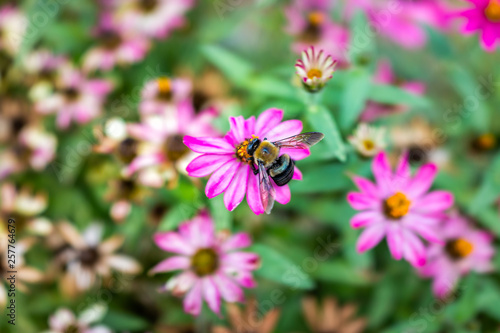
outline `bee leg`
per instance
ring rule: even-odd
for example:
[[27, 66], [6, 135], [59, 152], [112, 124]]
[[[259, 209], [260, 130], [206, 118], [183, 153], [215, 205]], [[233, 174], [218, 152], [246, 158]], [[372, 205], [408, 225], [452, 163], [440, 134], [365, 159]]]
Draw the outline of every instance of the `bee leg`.
[[252, 157], [252, 161], [251, 166], [253, 170], [254, 175], [256, 175], [260, 172], [259, 171], [256, 167], [253, 159]]

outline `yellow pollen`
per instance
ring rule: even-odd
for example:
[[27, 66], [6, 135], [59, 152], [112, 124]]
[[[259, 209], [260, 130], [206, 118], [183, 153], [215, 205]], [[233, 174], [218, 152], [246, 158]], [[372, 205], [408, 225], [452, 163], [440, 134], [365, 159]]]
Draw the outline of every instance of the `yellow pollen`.
[[492, 22], [500, 22], [500, 0], [490, 0], [489, 4], [485, 10], [485, 14], [488, 19]]
[[250, 163], [250, 158], [252, 157], [248, 154], [247, 149], [247, 148], [249, 144], [252, 139], [258, 138], [258, 136], [252, 135], [253, 136], [249, 139], [247, 139], [241, 143], [236, 148], [236, 152], [237, 156], [242, 162], [246, 163]]
[[404, 216], [408, 213], [411, 202], [403, 193], [398, 192], [385, 200], [384, 205], [384, 211], [387, 217], [394, 219], [399, 219]]
[[324, 15], [323, 13], [319, 11], [317, 11], [309, 13], [308, 18], [310, 24], [316, 26], [321, 25], [324, 21]]
[[317, 78], [321, 78], [322, 76], [322, 71], [318, 69], [315, 68], [311, 68], [307, 73], [307, 75], [309, 79], [313, 79], [315, 77]]
[[159, 93], [166, 94], [170, 92], [171, 88], [171, 82], [169, 78], [163, 77], [164, 78], [159, 78], [157, 81]]
[[451, 257], [455, 259], [459, 259], [464, 258], [468, 256], [473, 252], [474, 248], [473, 244], [463, 238], [459, 238], [454, 240], [450, 241], [446, 244], [446, 250]]
[[364, 140], [363, 143], [364, 148], [367, 150], [373, 150], [375, 147], [375, 145], [373, 141], [371, 140]]
[[494, 135], [490, 133], [486, 133], [488, 134], [484, 134], [478, 137], [477, 142], [480, 148], [484, 149], [485, 150], [489, 150], [495, 147], [496, 145], [496, 139]]

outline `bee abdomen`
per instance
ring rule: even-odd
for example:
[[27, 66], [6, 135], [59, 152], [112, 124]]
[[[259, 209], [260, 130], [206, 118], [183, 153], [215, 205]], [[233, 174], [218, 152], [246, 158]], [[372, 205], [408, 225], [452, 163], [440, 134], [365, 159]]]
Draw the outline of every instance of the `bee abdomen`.
[[273, 166], [269, 170], [269, 174], [274, 181], [278, 186], [283, 186], [289, 183], [293, 176], [294, 172], [294, 163], [288, 154], [284, 154], [278, 158]]

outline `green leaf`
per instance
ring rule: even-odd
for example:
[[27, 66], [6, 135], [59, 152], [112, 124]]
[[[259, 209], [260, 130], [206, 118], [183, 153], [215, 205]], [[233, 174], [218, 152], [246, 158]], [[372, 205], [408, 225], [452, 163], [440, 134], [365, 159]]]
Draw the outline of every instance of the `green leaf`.
[[463, 324], [467, 322], [472, 318], [473, 318], [478, 310], [476, 306], [477, 298], [478, 285], [477, 283], [478, 277], [475, 273], [471, 273], [458, 287], [456, 293], [459, 293], [460, 297], [456, 304], [456, 307], [454, 308], [453, 319], [457, 324]]
[[370, 326], [374, 328], [380, 326], [384, 321], [387, 318], [391, 315], [393, 310], [396, 303], [396, 289], [394, 285], [394, 281], [390, 278], [386, 277], [379, 285], [375, 286], [374, 294], [371, 300], [369, 315], [368, 314]]
[[291, 182], [290, 185], [293, 193], [314, 193], [327, 192], [329, 193], [343, 189], [348, 188], [352, 182], [349, 178], [344, 175], [345, 166], [341, 164], [333, 164], [315, 166], [312, 168], [305, 168], [303, 171], [303, 180]]
[[482, 184], [478, 192], [474, 198], [471, 202], [469, 206], [469, 210], [472, 215], [478, 214], [483, 211], [489, 206], [493, 204], [500, 196], [500, 154], [498, 154], [485, 174]]
[[158, 229], [160, 231], [167, 231], [175, 229], [179, 226], [180, 223], [188, 220], [192, 218], [198, 210], [199, 208], [196, 204], [179, 203], [172, 208], [164, 217], [160, 223]]
[[342, 94], [340, 106], [340, 125], [342, 129], [347, 130], [351, 128], [355, 123], [364, 109], [372, 87], [372, 77], [367, 71], [361, 68], [355, 68], [350, 71], [350, 75], [348, 75], [344, 90]]
[[425, 108], [429, 107], [430, 103], [427, 99], [422, 96], [417, 95], [395, 86], [389, 85], [373, 85], [370, 91], [369, 95], [369, 99], [375, 102], [384, 104], [399, 105], [399, 104], [417, 107]]
[[103, 324], [108, 326], [117, 331], [140, 331], [145, 330], [148, 326], [148, 322], [141, 318], [130, 313], [119, 312], [115, 311], [109, 311], [103, 320]]
[[343, 162], [346, 162], [346, 149], [340, 133], [333, 117], [327, 109], [322, 106], [314, 105], [309, 108], [307, 115], [307, 119], [315, 131], [321, 132], [326, 136], [323, 140], [332, 156]]
[[227, 209], [224, 204], [222, 194], [216, 197], [209, 200], [211, 215], [214, 221], [216, 226], [216, 230], [231, 230], [232, 226], [232, 220], [231, 213]]
[[312, 272], [312, 275], [317, 279], [325, 281], [358, 286], [361, 285], [365, 285], [369, 283], [368, 278], [359, 271], [350, 266], [348, 263], [341, 260], [335, 260], [319, 264], [318, 269]]
[[248, 250], [259, 254], [261, 261], [261, 267], [254, 273], [258, 276], [289, 286], [292, 290], [297, 289], [311, 289], [314, 287], [314, 283], [309, 276], [300, 266], [295, 264], [287, 258], [272, 248], [262, 244], [255, 244]]
[[289, 82], [283, 81], [273, 77], [269, 76], [256, 76], [251, 78], [245, 83], [245, 87], [249, 90], [254, 94], [275, 97], [284, 98], [292, 100], [299, 100], [297, 90]]
[[201, 53], [214, 65], [225, 74], [227, 78], [237, 85], [241, 86], [248, 80], [253, 70], [251, 64], [247, 61], [227, 50], [218, 46], [212, 45], [205, 45], [201, 47]]

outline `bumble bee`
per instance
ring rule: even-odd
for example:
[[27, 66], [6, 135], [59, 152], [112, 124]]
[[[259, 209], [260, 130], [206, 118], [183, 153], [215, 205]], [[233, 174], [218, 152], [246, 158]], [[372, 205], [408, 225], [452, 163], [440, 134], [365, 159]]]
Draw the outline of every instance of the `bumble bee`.
[[324, 134], [317, 132], [307, 132], [280, 140], [273, 142], [268, 141], [266, 137], [262, 142], [259, 138], [253, 138], [249, 143], [247, 147], [247, 152], [250, 157], [253, 170], [255, 175], [259, 174], [259, 189], [261, 201], [267, 214], [271, 212], [274, 204], [275, 190], [269, 179], [270, 176], [277, 186], [283, 186], [289, 183], [293, 176], [294, 172], [294, 162], [287, 153], [280, 156], [280, 148], [297, 149], [307, 149], [323, 139]]

